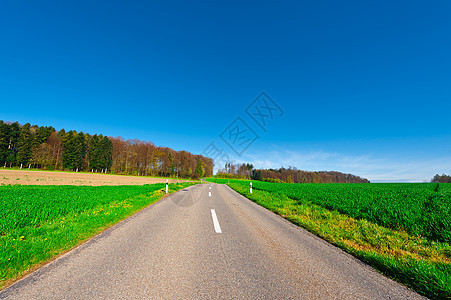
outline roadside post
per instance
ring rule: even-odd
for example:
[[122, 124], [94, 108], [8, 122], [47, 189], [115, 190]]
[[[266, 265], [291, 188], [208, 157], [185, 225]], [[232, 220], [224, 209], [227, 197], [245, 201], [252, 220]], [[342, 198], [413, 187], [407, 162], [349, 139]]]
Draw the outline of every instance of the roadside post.
[[168, 178], [166, 181], [166, 195], [168, 192]]
[[252, 195], [252, 182], [250, 182], [250, 192]]

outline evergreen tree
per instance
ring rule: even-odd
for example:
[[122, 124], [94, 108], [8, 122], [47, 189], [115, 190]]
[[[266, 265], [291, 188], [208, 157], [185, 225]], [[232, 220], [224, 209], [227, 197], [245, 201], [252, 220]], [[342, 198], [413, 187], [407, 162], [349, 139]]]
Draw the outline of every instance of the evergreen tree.
[[100, 167], [105, 170], [106, 169], [110, 170], [112, 165], [113, 145], [111, 141], [108, 137], [104, 136], [100, 141], [99, 146], [99, 153], [100, 159], [99, 158], [100, 166]]
[[76, 133], [76, 132], [71, 130], [63, 135], [63, 153], [62, 157], [63, 169], [70, 170], [75, 170], [76, 166], [76, 143], [75, 139], [77, 134]]
[[88, 145], [88, 154], [89, 168], [97, 171], [102, 168], [100, 167], [101, 161], [100, 163], [101, 156], [101, 151], [99, 138], [96, 134], [90, 138]]
[[67, 133], [62, 134], [63, 150], [62, 161], [63, 169], [69, 169], [69, 170], [73, 169], [73, 164], [74, 166], [73, 159], [74, 138], [74, 131], [70, 131]]
[[0, 163], [3, 165], [6, 161], [6, 153], [8, 148], [10, 136], [10, 130], [9, 125], [5, 123], [2, 121], [0, 121]]
[[260, 170], [254, 170], [256, 169], [252, 170], [252, 172], [251, 179], [256, 180], [257, 180], [261, 181], [262, 179], [262, 171]]
[[54, 127], [48, 126], [49, 127], [40, 126], [42, 127], [37, 127], [35, 137], [35, 141], [36, 147], [37, 147], [46, 142], [49, 137], [52, 133], [56, 131]]
[[15, 122], [10, 125], [11, 130], [10, 131], [10, 137], [9, 150], [8, 161], [11, 165], [15, 165], [17, 162], [18, 147], [20, 138], [20, 126], [18, 122]]
[[20, 132], [18, 149], [17, 160], [17, 164], [20, 165], [27, 165], [30, 161], [31, 160], [33, 147], [34, 137], [31, 132], [31, 125], [28, 123], [21, 127]]
[[87, 148], [86, 135], [82, 132], [81, 132], [76, 135], [75, 140], [75, 163], [74, 168], [79, 170], [80, 171], [85, 169], [85, 161]]
[[59, 132], [58, 130], [57, 137], [63, 139], [66, 134], [66, 133], [65, 129], [61, 129]]

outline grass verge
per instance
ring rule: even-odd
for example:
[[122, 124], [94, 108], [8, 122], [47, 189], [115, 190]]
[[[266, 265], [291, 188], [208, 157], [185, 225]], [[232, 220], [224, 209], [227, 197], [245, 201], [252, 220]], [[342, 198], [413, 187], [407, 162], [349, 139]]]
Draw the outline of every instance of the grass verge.
[[451, 299], [451, 246], [447, 243], [431, 241], [423, 237], [410, 235], [405, 231], [389, 229], [363, 219], [355, 219], [335, 211], [327, 209], [304, 200], [294, 200], [283, 194], [256, 190], [250, 195], [248, 186], [239, 183], [231, 182], [229, 186], [247, 198], [317, 235], [369, 264], [387, 276], [413, 289], [423, 295], [433, 299]]
[[[140, 186], [23, 186], [17, 185], [0, 187], [0, 290], [17, 279], [44, 263], [82, 243], [90, 238], [160, 199], [164, 196], [165, 183]], [[169, 184], [170, 193], [195, 183]]]

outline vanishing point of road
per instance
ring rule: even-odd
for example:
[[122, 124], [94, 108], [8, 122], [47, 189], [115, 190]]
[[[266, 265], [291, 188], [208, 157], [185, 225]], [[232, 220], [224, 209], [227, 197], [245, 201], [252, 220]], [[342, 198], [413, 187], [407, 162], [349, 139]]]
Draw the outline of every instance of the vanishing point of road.
[[13, 299], [329, 299], [421, 299], [421, 296], [376, 272], [372, 268], [308, 232], [250, 201], [224, 185], [204, 184], [186, 188], [152, 205], [50, 263], [1, 292], [0, 298]]

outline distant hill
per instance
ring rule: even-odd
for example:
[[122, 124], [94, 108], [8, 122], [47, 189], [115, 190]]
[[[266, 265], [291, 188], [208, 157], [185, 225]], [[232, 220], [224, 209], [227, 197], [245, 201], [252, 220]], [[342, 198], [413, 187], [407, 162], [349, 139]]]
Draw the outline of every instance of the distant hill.
[[255, 172], [259, 173], [261, 170], [261, 180], [268, 181], [274, 180], [278, 180], [289, 183], [369, 183], [370, 181], [366, 179], [352, 174], [348, 174], [335, 171], [322, 171], [316, 172], [299, 170], [280, 168], [281, 169], [258, 170]]
[[302, 183], [369, 183], [369, 180], [352, 174], [348, 174], [334, 171], [320, 171], [316, 172], [299, 170], [295, 168], [263, 169], [254, 169], [252, 164], [236, 164], [238, 165], [228, 164], [225, 169], [219, 171], [216, 177], [231, 178], [246, 178], [271, 182]]

